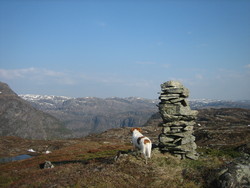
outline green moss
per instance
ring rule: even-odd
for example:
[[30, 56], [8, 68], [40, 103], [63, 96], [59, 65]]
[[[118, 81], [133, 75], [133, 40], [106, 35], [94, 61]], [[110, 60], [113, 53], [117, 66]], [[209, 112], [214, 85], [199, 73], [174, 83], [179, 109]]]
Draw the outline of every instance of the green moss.
[[199, 149], [200, 152], [205, 154], [206, 155], [215, 157], [219, 157], [234, 158], [239, 157], [243, 154], [240, 152], [236, 151], [231, 148], [223, 149], [218, 149], [206, 148], [203, 148]]
[[190, 168], [198, 170], [199, 169], [201, 169], [208, 165], [206, 162], [207, 161], [199, 160], [201, 159], [197, 160], [191, 160], [187, 159], [187, 160], [182, 161], [182, 166], [186, 168]]

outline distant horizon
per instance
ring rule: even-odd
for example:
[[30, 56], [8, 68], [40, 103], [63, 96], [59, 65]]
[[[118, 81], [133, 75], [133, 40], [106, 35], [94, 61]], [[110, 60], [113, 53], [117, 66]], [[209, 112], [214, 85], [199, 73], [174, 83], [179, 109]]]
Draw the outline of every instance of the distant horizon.
[[8, 84], [18, 93], [36, 93], [61, 96], [92, 96], [103, 98], [114, 96], [120, 97], [135, 96], [152, 99], [157, 98], [160, 91], [160, 84], [170, 80], [177, 80], [182, 82], [184, 86], [190, 90], [190, 98], [198, 98], [236, 100], [250, 100], [250, 10], [250, 1], [240, 0], [227, 1], [223, 0], [213, 1], [131, 1], [100, 0], [29, 1], [12, 1], [2, 0], [0, 6], [0, 80]]
[[[115, 96], [105, 97], [86, 96], [76, 97], [67, 96], [63, 95], [49, 95], [43, 94], [45, 95], [37, 94], [32, 94], [28, 93], [30, 94], [18, 94], [18, 96], [32, 95], [35, 96], [35, 95], [40, 96], [49, 96], [62, 97], [74, 99], [81, 98], [96, 98], [101, 99], [118, 98], [122, 99], [135, 98], [140, 99], [153, 100], [157, 100], [161, 101], [157, 98], [153, 99], [154, 98], [148, 98], [137, 96], [120, 97]], [[250, 101], [250, 99], [217, 99], [201, 98], [191, 98], [189, 97], [185, 99], [190, 100], [205, 100], [220, 101], [220, 100], [223, 101]]]

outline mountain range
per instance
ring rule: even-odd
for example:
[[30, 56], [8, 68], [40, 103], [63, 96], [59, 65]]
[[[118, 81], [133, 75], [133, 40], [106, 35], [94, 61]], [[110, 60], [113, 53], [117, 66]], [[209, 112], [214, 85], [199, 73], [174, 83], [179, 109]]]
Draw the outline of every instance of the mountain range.
[[[158, 106], [159, 100], [147, 99], [136, 97], [120, 98], [116, 97], [106, 98], [85, 97], [81, 98], [76, 98], [60, 96], [36, 95], [18, 95], [13, 91], [9, 87], [7, 84], [0, 82], [0, 135], [8, 135], [19, 136], [24, 138], [41, 139], [50, 139], [53, 137], [57, 138], [78, 137], [83, 137], [93, 133], [97, 133], [105, 131], [112, 128], [144, 126], [150, 117], [158, 111]], [[195, 109], [212, 108], [250, 108], [250, 101], [231, 101], [217, 100], [197, 99], [195, 100], [189, 100], [191, 108]]]
[[[137, 97], [121, 98], [115, 97], [102, 99], [104, 98], [87, 97], [81, 98], [74, 98], [62, 96], [34, 95], [29, 94], [25, 95], [19, 95], [24, 99], [30, 103], [34, 107], [52, 115], [60, 120], [65, 124], [67, 128], [73, 131], [75, 137], [81, 137], [89, 134], [102, 132], [111, 128], [128, 127], [143, 126], [152, 115], [158, 111], [158, 106], [159, 100], [141, 98]], [[190, 102], [191, 109], [216, 108], [250, 108], [250, 101], [236, 101], [222, 100], [200, 99], [192, 99], [188, 101]]]
[[[113, 100], [117, 100], [131, 102], [136, 102], [135, 105], [137, 105], [136, 103], [144, 103], [147, 105], [151, 105], [155, 107], [159, 102], [159, 100], [155, 99], [147, 99], [139, 97], [131, 97], [125, 98], [113, 97], [104, 99], [102, 98], [90, 97], [76, 98], [63, 96], [45, 95], [23, 94], [18, 96], [29, 102], [35, 107], [40, 108], [38, 109], [45, 110], [59, 108], [64, 105], [64, 102], [69, 100], [78, 101], [83, 100], [81, 101], [100, 100], [106, 101]], [[229, 100], [209, 99], [190, 99], [188, 100], [192, 109], [214, 108], [241, 108], [250, 109], [250, 100]]]
[[36, 108], [52, 115], [60, 120], [65, 124], [67, 128], [73, 131], [75, 137], [80, 137], [85, 136], [89, 134], [94, 133], [102, 132], [108, 129], [113, 128], [126, 127], [143, 126], [151, 116], [153, 113], [157, 112], [157, 100], [152, 100], [132, 97], [128, 98], [120, 98], [114, 97], [105, 99], [92, 97], [79, 98], [75, 98], [52, 96], [30, 95], [19, 95], [24, 99], [28, 101], [32, 106]]

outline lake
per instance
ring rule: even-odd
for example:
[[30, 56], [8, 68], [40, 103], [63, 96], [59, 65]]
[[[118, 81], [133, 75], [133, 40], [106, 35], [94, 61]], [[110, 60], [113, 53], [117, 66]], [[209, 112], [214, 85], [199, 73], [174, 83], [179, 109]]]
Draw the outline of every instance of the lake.
[[0, 163], [14, 162], [12, 161], [14, 161], [27, 159], [33, 157], [31, 155], [23, 154], [24, 155], [20, 155], [12, 157], [8, 157], [0, 158]]

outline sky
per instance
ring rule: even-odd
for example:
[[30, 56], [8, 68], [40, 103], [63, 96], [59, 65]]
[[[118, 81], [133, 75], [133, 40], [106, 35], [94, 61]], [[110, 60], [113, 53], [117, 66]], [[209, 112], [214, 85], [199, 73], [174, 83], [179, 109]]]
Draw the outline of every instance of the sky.
[[190, 90], [190, 98], [197, 99], [250, 100], [250, 1], [246, 0], [126, 0], [11, 0], [0, 0], [0, 81], [5, 82], [18, 94], [29, 94], [52, 95], [75, 97], [140, 97], [152, 99], [158, 99], [160, 90], [160, 84], [170, 80], [177, 80]]

